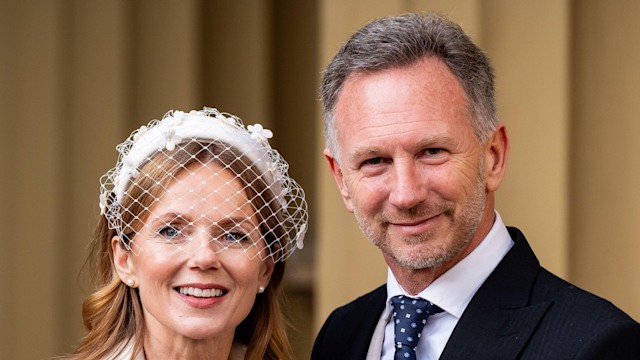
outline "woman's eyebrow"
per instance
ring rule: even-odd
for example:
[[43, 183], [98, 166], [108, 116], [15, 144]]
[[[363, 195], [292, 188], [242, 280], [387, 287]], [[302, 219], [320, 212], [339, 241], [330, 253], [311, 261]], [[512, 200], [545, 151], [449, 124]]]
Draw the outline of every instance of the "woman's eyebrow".
[[162, 221], [165, 223], [174, 221], [178, 220], [186, 222], [190, 222], [187, 216], [183, 215], [182, 213], [172, 212], [167, 212], [158, 215], [154, 217], [153, 221]]
[[224, 218], [217, 222], [216, 223], [217, 226], [224, 227], [231, 227], [239, 225], [243, 226], [244, 225], [248, 224], [248, 226], [253, 228], [257, 226], [250, 217], [233, 216], [229, 216]]

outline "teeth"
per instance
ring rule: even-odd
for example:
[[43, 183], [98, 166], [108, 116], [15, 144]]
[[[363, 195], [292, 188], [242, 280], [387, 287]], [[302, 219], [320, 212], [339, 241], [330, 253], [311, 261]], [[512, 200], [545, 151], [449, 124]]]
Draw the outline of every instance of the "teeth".
[[179, 290], [180, 293], [186, 295], [205, 298], [206, 297], [219, 297], [223, 295], [223, 290], [219, 289], [205, 289], [190, 287], [180, 287]]

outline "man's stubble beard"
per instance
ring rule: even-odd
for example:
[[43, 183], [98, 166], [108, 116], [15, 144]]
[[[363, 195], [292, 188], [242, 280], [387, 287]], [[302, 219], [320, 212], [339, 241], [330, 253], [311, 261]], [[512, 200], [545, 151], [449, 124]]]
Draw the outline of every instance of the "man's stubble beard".
[[[400, 241], [406, 245], [412, 245], [410, 252], [401, 253], [392, 247], [388, 232], [388, 221], [390, 217], [383, 214], [377, 214], [374, 220], [376, 224], [380, 224], [378, 233], [374, 232], [374, 227], [354, 208], [354, 214], [359, 225], [365, 236], [385, 254], [390, 257], [400, 266], [407, 269], [415, 270], [435, 268], [444, 264], [451, 260], [458, 254], [465, 249], [473, 238], [481, 222], [486, 201], [485, 182], [482, 170], [484, 161], [481, 161], [478, 180], [475, 185], [474, 192], [465, 207], [456, 219], [454, 216], [454, 205], [450, 202], [443, 201], [433, 204], [422, 203], [415, 207], [401, 212], [393, 216], [394, 220], [399, 218], [404, 220], [421, 219], [424, 214], [430, 215], [439, 213], [451, 221], [450, 229], [455, 230], [456, 233], [440, 234], [449, 238], [445, 240], [433, 238], [438, 234], [434, 231], [430, 231], [416, 235], [403, 237]], [[420, 244], [429, 245], [419, 247]], [[439, 240], [436, 244], [435, 240]]]

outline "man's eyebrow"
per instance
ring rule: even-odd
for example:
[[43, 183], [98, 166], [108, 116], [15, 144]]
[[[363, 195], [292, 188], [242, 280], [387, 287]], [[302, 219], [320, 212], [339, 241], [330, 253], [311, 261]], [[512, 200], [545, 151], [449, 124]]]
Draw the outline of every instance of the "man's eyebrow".
[[352, 159], [357, 159], [365, 157], [368, 157], [372, 155], [376, 155], [381, 151], [377, 148], [373, 147], [362, 147], [364, 148], [359, 148], [355, 150], [353, 154], [349, 157]]
[[423, 139], [417, 143], [417, 147], [420, 148], [425, 148], [441, 144], [449, 144], [455, 141], [455, 138], [449, 135], [443, 134], [436, 134], [438, 135], [431, 136]]

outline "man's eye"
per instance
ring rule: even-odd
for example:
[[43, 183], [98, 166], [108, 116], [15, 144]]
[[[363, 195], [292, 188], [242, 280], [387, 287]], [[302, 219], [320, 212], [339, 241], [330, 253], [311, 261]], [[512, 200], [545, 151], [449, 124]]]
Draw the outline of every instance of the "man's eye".
[[380, 157], [378, 157], [374, 158], [368, 159], [362, 162], [363, 167], [364, 166], [369, 165], [377, 165], [382, 164], [384, 160]]
[[440, 154], [444, 152], [444, 149], [440, 148], [429, 148], [424, 151], [427, 155], [436, 155]]

